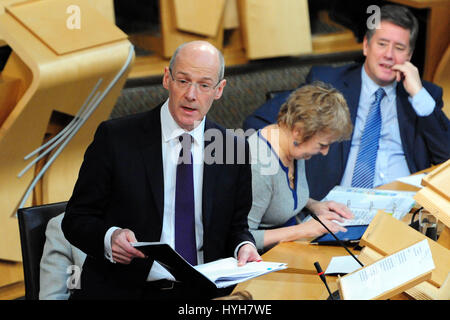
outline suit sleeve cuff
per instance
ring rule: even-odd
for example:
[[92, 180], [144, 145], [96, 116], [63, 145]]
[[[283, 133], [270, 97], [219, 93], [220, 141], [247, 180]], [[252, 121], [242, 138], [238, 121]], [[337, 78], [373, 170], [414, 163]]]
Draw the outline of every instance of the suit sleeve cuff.
[[121, 229], [118, 227], [112, 227], [110, 228], [109, 228], [105, 235], [104, 240], [104, 252], [105, 258], [109, 260], [110, 262], [115, 263], [112, 256], [111, 237], [113, 232], [118, 229]]
[[408, 97], [408, 99], [412, 106], [418, 116], [423, 117], [429, 116], [434, 110], [436, 104], [434, 100], [428, 92], [423, 86], [422, 88], [417, 94], [412, 97]]
[[242, 246], [246, 244], [250, 244], [256, 248], [255, 244], [249, 241], [244, 241], [240, 243], [236, 248], [234, 252], [234, 256], [236, 260], [238, 258], [238, 254], [239, 250]]

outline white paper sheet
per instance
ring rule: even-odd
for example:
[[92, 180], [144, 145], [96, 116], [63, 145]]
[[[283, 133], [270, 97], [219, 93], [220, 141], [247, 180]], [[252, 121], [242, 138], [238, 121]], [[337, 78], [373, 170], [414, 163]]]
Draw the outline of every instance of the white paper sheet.
[[422, 179], [426, 176], [426, 173], [422, 173], [424, 174], [420, 174], [403, 177], [396, 179], [396, 180], [406, 184], [412, 185], [419, 188], [423, 188], [423, 186], [421, 184]]
[[357, 270], [362, 267], [359, 264], [352, 256], [349, 255], [345, 256], [340, 256], [332, 257], [332, 258], [325, 272], [325, 274], [345, 274], [350, 273]]
[[[392, 190], [370, 189], [335, 186], [322, 201], [327, 201], [332, 200], [346, 205], [351, 209], [354, 214], [354, 219], [348, 220], [346, 219], [342, 222], [336, 222], [339, 224], [344, 226], [359, 225], [368, 225], [380, 209], [390, 214], [395, 218], [400, 220], [409, 212], [416, 202], [413, 198], [416, 192], [396, 191]], [[304, 221], [306, 221], [311, 217], [307, 217]]]
[[435, 268], [430, 248], [427, 240], [423, 240], [415, 244], [394, 254], [386, 257], [360, 270], [341, 278], [341, 286], [345, 300], [369, 300], [381, 295], [387, 291], [394, 289], [409, 281], [429, 272]]
[[194, 268], [215, 283], [218, 288], [224, 288], [262, 275], [287, 268], [286, 263], [259, 261], [261, 262], [249, 262], [244, 265], [239, 267], [235, 258], [226, 258], [204, 264], [194, 266]]

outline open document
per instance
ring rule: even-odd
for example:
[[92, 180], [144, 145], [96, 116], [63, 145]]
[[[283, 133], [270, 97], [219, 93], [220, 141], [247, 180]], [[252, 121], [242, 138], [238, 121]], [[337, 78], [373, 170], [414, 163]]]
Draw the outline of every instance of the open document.
[[344, 222], [336, 222], [344, 226], [357, 225], [368, 225], [372, 220], [379, 210], [383, 210], [399, 220], [403, 218], [411, 209], [414, 206], [415, 202], [413, 198], [415, 192], [398, 191], [388, 190], [370, 189], [335, 186], [322, 201], [328, 201], [332, 200], [347, 205], [354, 214], [354, 219], [350, 220], [344, 220]]
[[194, 268], [216, 284], [217, 288], [223, 288], [272, 272], [287, 268], [286, 263], [268, 262], [263, 261], [255, 262], [249, 262], [243, 266], [238, 267], [236, 258], [227, 258], [218, 260], [208, 263], [194, 266]]
[[433, 260], [431, 251], [427, 240], [423, 240], [398, 252], [381, 259], [344, 277], [340, 278], [340, 282], [341, 298], [351, 300], [360, 300], [386, 298], [406, 290], [431, 277], [431, 272], [435, 267]]
[[237, 260], [231, 257], [195, 266], [190, 264], [172, 248], [168, 244], [159, 242], [137, 242], [131, 244], [152, 259], [156, 261], [168, 271], [178, 281], [188, 282], [197, 287], [203, 287], [207, 289], [223, 288], [272, 272], [287, 268], [286, 263], [264, 262], [266, 261], [254, 262], [250, 262], [241, 267], [237, 267]]

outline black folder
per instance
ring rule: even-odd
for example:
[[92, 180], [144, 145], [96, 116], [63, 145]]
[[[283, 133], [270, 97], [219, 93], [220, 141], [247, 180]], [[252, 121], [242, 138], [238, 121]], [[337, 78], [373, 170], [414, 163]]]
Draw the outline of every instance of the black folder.
[[176, 281], [183, 282], [206, 291], [211, 292], [218, 290], [216, 284], [199, 272], [189, 263], [166, 243], [154, 242], [139, 242], [133, 244], [134, 247], [142, 252], [150, 258], [155, 260], [175, 277]]

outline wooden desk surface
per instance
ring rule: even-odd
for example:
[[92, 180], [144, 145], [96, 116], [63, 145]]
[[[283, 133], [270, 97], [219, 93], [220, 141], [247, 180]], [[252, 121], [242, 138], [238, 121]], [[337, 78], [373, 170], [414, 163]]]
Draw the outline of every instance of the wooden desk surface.
[[[270, 261], [284, 262], [288, 264], [288, 269], [284, 270], [287, 272], [317, 275], [317, 272], [314, 266], [314, 262], [318, 261], [323, 269], [324, 270], [327, 268], [333, 256], [343, 256], [348, 255], [347, 251], [343, 248], [339, 246], [333, 246], [313, 245], [306, 242], [294, 242], [284, 242], [279, 244], [275, 247], [268, 251], [263, 256], [263, 260]], [[359, 251], [352, 250], [352, 253], [357, 254]]]
[[[282, 242], [261, 256], [266, 261], [283, 262], [288, 264], [288, 268], [283, 270], [267, 274], [263, 276], [238, 284], [233, 292], [241, 291], [245, 290], [251, 293], [254, 300], [326, 300], [329, 295], [322, 281], [318, 276], [314, 266], [314, 262], [318, 261], [324, 271], [326, 270], [333, 256], [343, 256], [348, 255], [344, 248], [337, 246], [326, 246], [312, 245], [305, 242]], [[327, 284], [332, 292], [337, 291], [336, 276], [326, 276]], [[390, 299], [392, 300], [410, 300], [409, 296], [402, 293]], [[359, 251], [351, 249], [354, 254], [358, 255]]]
[[[326, 300], [329, 295], [318, 275], [295, 273], [289, 273], [284, 270], [265, 275], [249, 281], [239, 284], [235, 289], [235, 291], [240, 291], [245, 290], [251, 293], [254, 300]], [[327, 277], [327, 281], [332, 292], [338, 289], [334, 277]]]
[[[306, 242], [296, 241], [294, 242], [284, 242], [277, 245], [261, 256], [266, 261], [282, 262], [287, 263], [288, 267], [287, 269], [275, 272], [238, 284], [233, 292], [246, 290], [251, 293], [254, 300], [324, 300], [328, 298], [328, 293], [323, 283], [318, 276], [314, 266], [314, 262], [318, 261], [325, 271], [333, 256], [344, 256], [348, 255], [345, 249], [339, 246], [331, 246], [313, 245]], [[391, 182], [378, 188], [388, 190], [418, 191], [419, 188], [396, 181]], [[337, 290], [336, 281], [337, 277], [327, 276], [327, 282], [332, 292]], [[412, 298], [403, 293], [391, 298], [393, 300], [408, 300]], [[435, 168], [430, 168], [417, 173], [428, 172]], [[358, 251], [351, 249], [356, 256]], [[410, 218], [407, 218], [403, 221], [408, 222]]]
[[[240, 284], [234, 290], [239, 291], [246, 290], [250, 292], [255, 300], [326, 300], [329, 294], [317, 274], [314, 264], [317, 260], [325, 271], [333, 256], [340, 256], [348, 254], [344, 248], [336, 246], [325, 246], [311, 245], [306, 242], [283, 242], [265, 253], [262, 258], [267, 261], [287, 262], [288, 267], [287, 269], [265, 275]], [[337, 290], [336, 277], [327, 276], [327, 282], [332, 292]], [[356, 255], [357, 251], [352, 250]]]

